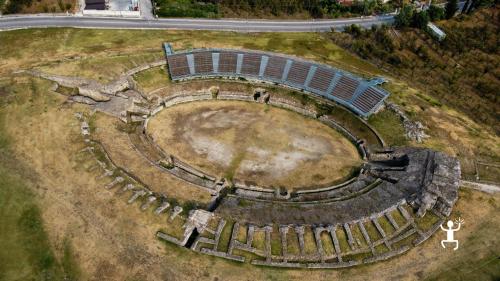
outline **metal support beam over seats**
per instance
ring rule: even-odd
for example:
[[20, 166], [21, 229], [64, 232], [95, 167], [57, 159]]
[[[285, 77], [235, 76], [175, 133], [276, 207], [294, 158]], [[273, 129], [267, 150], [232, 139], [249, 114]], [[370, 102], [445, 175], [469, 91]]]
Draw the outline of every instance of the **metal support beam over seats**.
[[213, 69], [214, 73], [218, 73], [219, 71], [218, 72], [219, 66], [219, 61], [220, 53], [212, 53], [212, 59]]
[[193, 54], [189, 54], [186, 56], [189, 68], [190, 74], [194, 75], [195, 73], [194, 57]]
[[261, 60], [259, 72], [259, 77], [263, 77], [264, 75], [265, 69], [266, 69], [269, 58], [269, 57], [264, 55], [264, 56], [261, 57]]
[[237, 57], [236, 74], [241, 74], [241, 73], [243, 58], [244, 55], [242, 54], [238, 54]]
[[317, 66], [313, 65], [310, 68], [305, 81], [304, 86], [307, 90], [309, 87], [309, 85], [317, 69]]
[[290, 60], [287, 60], [283, 73], [282, 77], [282, 81], [286, 81], [288, 77], [288, 74], [292, 65], [293, 61], [289, 59]]
[[170, 44], [168, 43], [164, 43], [164, 47], [166, 55], [169, 56], [167, 55], [172, 55], [174, 53], [172, 48]]
[[330, 94], [334, 91], [333, 90], [340, 79], [342, 75], [342, 73], [338, 72], [336, 72], [335, 75], [331, 81], [331, 82], [326, 92], [326, 95], [332, 95]]

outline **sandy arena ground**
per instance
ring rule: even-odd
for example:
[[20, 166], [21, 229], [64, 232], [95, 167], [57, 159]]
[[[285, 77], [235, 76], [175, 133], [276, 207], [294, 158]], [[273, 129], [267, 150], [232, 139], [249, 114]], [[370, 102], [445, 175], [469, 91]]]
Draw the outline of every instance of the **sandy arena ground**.
[[321, 123], [292, 112], [266, 105], [235, 101], [205, 101], [179, 105], [166, 109], [150, 120], [147, 130], [164, 150], [197, 167], [206, 172], [220, 176], [231, 177], [253, 184], [269, 186], [297, 187], [322, 185], [341, 180], [350, 174], [350, 171], [362, 162], [354, 145], [336, 131]]

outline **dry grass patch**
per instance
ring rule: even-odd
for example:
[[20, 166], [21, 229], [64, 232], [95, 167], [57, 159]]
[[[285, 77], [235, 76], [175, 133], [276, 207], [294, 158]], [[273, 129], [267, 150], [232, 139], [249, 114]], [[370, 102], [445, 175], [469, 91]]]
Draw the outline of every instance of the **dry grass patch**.
[[252, 243], [252, 247], [262, 251], [265, 251], [265, 231], [255, 231]]
[[385, 233], [386, 235], [390, 235], [391, 234], [396, 231], [395, 230], [394, 227], [391, 225], [387, 218], [383, 217], [378, 217], [377, 220], [382, 229]]
[[217, 249], [218, 251], [227, 252], [232, 234], [233, 226], [234, 228], [234, 222], [232, 221], [227, 221], [222, 231]]
[[210, 202], [210, 194], [207, 192], [178, 179], [148, 162], [140, 153], [133, 149], [132, 144], [128, 138], [128, 134], [117, 129], [117, 125], [122, 122], [115, 118], [101, 113], [97, 113], [95, 123], [97, 128], [95, 137], [102, 143], [109, 155], [116, 165], [133, 174], [151, 189], [156, 192], [163, 193], [182, 202], [194, 200], [204, 204]]
[[289, 230], [287, 233], [287, 252], [292, 255], [296, 255], [300, 254], [300, 250], [298, 236], [294, 229], [289, 229]]
[[151, 92], [162, 88], [170, 85], [171, 81], [170, 81], [168, 72], [165, 66], [157, 67], [153, 68], [140, 72], [134, 76], [135, 81], [137, 82], [141, 90], [147, 95]]
[[236, 239], [239, 241], [243, 243], [246, 243], [247, 240], [248, 228], [246, 225], [240, 225], [240, 226], [237, 233]]
[[364, 248], [369, 246], [367, 245], [364, 237], [358, 225], [356, 224], [352, 224], [351, 226], [350, 224], [352, 234], [355, 241], [355, 244], [360, 247], [358, 248]]
[[337, 239], [339, 242], [339, 246], [342, 253], [352, 250], [351, 249], [349, 245], [347, 235], [345, 231], [342, 226], [340, 226], [336, 228], [335, 232]]
[[271, 234], [271, 251], [272, 255], [283, 255], [282, 250], [281, 235], [276, 226], [273, 226], [273, 231]]
[[[128, 70], [141, 65], [164, 59], [162, 52], [142, 52], [135, 54], [108, 54], [101, 56], [91, 56], [75, 60], [70, 60], [63, 63], [56, 62], [44, 65], [38, 68], [41, 71], [58, 75], [73, 76], [77, 76], [96, 80], [102, 83], [107, 83], [122, 75]], [[152, 81], [155, 83], [158, 81]]]
[[321, 238], [322, 245], [325, 255], [331, 255], [335, 254], [334, 244], [329, 232], [325, 231], [323, 231], [320, 236]]
[[390, 213], [392, 216], [394, 220], [398, 225], [400, 227], [402, 227], [406, 222], [405, 218], [402, 215], [400, 211], [396, 209], [396, 210], [391, 211]]
[[316, 242], [313, 231], [310, 227], [305, 227], [304, 236], [304, 252], [307, 254], [314, 254], [318, 253], [318, 249], [316, 243]]

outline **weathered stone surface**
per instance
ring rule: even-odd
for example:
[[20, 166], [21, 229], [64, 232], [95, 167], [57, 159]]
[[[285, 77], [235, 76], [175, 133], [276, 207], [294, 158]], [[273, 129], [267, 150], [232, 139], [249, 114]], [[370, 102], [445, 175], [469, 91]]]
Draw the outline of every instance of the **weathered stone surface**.
[[154, 196], [149, 196], [146, 201], [141, 207], [141, 211], [142, 209], [143, 211], [147, 209], [153, 202], [157, 200], [158, 199]]
[[164, 202], [155, 210], [155, 214], [158, 215], [160, 214], [170, 207], [170, 203], [165, 201], [166, 202]]
[[430, 181], [427, 185], [423, 187], [422, 192], [417, 200], [420, 205], [417, 215], [421, 217], [425, 215], [426, 212], [436, 206], [437, 203], [440, 202], [439, 211], [445, 216], [449, 216], [451, 212], [451, 208], [455, 203], [458, 197], [458, 191], [460, 180], [460, 165], [457, 159], [440, 152], [435, 152], [431, 166], [431, 170]]
[[177, 217], [181, 212], [182, 214], [183, 208], [179, 206], [175, 206], [170, 217], [170, 219], [171, 221], [175, 219], [175, 217]]
[[209, 90], [211, 94], [213, 99], [217, 99], [217, 98], [219, 94], [219, 90], [220, 91], [219, 87], [215, 86], [213, 86], [209, 88]]
[[134, 191], [134, 193], [130, 198], [127, 203], [130, 204], [131, 204], [140, 197], [141, 197], [147, 194], [148, 193], [144, 190], [138, 190]]
[[120, 92], [124, 91], [130, 88], [130, 85], [128, 80], [126, 76], [123, 76], [118, 79], [113, 81], [102, 88], [102, 92], [106, 94], [112, 95], [116, 95], [119, 91]]
[[97, 102], [102, 102], [111, 100], [109, 99], [111, 98], [107, 96], [100, 93], [99, 90], [96, 89], [92, 87], [84, 86], [80, 86], [79, 85], [78, 90], [79, 95], [90, 98], [91, 99]]
[[127, 108], [127, 112], [134, 115], [149, 115], [150, 113], [150, 111], [146, 108], [133, 104], [133, 105]]
[[122, 177], [116, 177], [113, 181], [105, 186], [106, 189], [110, 189], [123, 182], [124, 180], [124, 178]]
[[[237, 184], [234, 196], [225, 197], [216, 212], [253, 224], [261, 225], [271, 221], [281, 224], [325, 224], [333, 222], [341, 224], [366, 218], [392, 208], [407, 199], [410, 204], [416, 208], [422, 205], [422, 211], [435, 207], [439, 207], [445, 216], [453, 205], [457, 197], [457, 192], [460, 174], [458, 161], [452, 157], [424, 148], [391, 148], [381, 153], [371, 153], [369, 162], [365, 166], [359, 176], [343, 185], [324, 188], [302, 193], [298, 192], [282, 203], [275, 196], [257, 188], [249, 189], [239, 188]], [[242, 206], [239, 202], [240, 198], [250, 199], [254, 198], [258, 199], [247, 205]], [[289, 202], [294, 202], [294, 207], [290, 209]], [[440, 163], [448, 163], [441, 167]]]
[[78, 95], [74, 96], [69, 97], [69, 100], [80, 103], [90, 105], [95, 105], [97, 102], [94, 100], [90, 98]]
[[84, 136], [86, 136], [90, 135], [90, 128], [87, 122], [85, 121], [84, 120], [81, 124], [81, 134]]
[[207, 226], [209, 222], [213, 217], [213, 213], [204, 210], [198, 209], [191, 211], [187, 220], [184, 226], [185, 230], [185, 233], [189, 232], [190, 234], [195, 228], [200, 234], [204, 231]]

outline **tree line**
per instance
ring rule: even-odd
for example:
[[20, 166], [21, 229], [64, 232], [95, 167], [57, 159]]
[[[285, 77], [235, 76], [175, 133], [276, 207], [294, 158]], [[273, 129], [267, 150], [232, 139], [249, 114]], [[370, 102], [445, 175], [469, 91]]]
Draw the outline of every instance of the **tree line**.
[[222, 11], [229, 10], [236, 14], [245, 14], [251, 16], [257, 16], [269, 14], [275, 16], [286, 15], [307, 14], [312, 18], [335, 17], [341, 16], [347, 13], [359, 15], [368, 15], [388, 12], [394, 9], [391, 4], [384, 3], [380, 0], [354, 0], [351, 6], [340, 5], [336, 0], [206, 0], [202, 1], [186, 0], [154, 0], [157, 7], [156, 13], [160, 16], [197, 17], [219, 17], [223, 16]]
[[500, 14], [497, 6], [490, 8], [481, 8], [469, 15], [460, 15], [450, 20], [443, 21], [439, 23], [440, 28], [447, 34], [443, 41], [431, 40], [424, 28], [417, 28], [422, 17], [434, 17], [436, 12], [439, 18], [446, 18], [446, 9], [429, 9], [423, 12], [414, 10], [407, 12], [405, 27], [398, 30], [388, 26], [374, 26], [370, 29], [364, 29], [356, 25], [346, 27], [343, 33], [332, 33], [331, 38], [333, 42], [390, 71], [396, 75], [400, 75], [425, 88], [436, 100], [429, 100], [433, 104], [439, 106], [443, 103], [455, 107], [468, 115], [471, 119], [491, 127], [496, 134], [500, 134], [500, 126], [498, 125], [500, 97], [497, 92], [500, 87], [500, 74], [498, 67], [500, 60], [500, 47], [499, 43], [500, 25]]
[[[0, 0], [0, 11], [6, 14], [13, 14], [20, 13], [25, 8], [30, 7], [36, 3], [32, 0], [10, 0], [6, 1], [4, 0]], [[62, 11], [70, 11], [74, 6], [70, 3], [66, 3], [62, 0], [57, 0], [57, 6], [53, 5], [52, 4], [49, 8], [48, 4], [42, 4], [40, 12], [45, 12], [43, 13], [52, 12], [56, 12], [57, 10]], [[42, 0], [37, 0], [38, 3]]]

